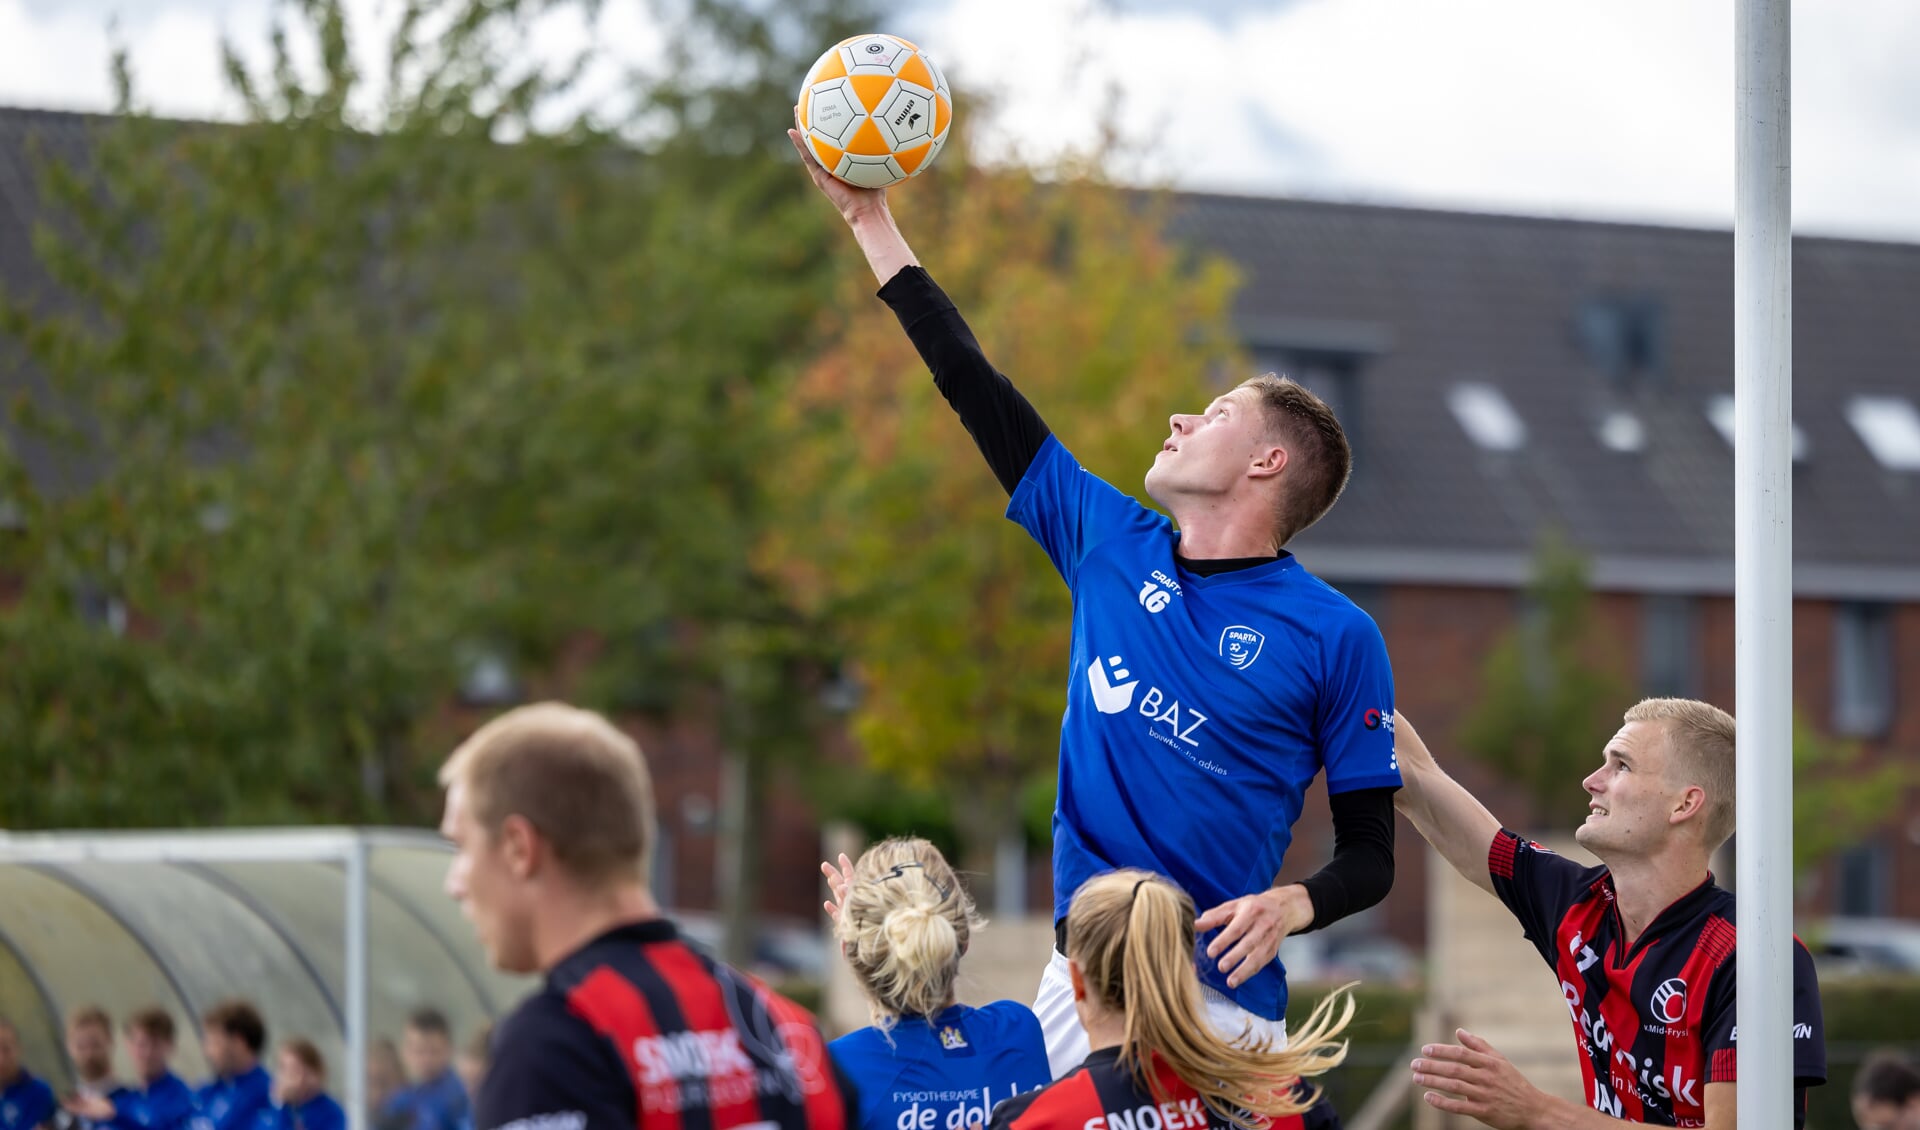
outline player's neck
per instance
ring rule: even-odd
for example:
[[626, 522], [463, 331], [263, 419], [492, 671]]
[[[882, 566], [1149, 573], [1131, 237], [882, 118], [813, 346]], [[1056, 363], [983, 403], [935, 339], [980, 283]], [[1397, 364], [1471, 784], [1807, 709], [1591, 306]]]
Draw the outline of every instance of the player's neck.
[[1096, 1016], [1082, 1016], [1082, 1023], [1087, 1032], [1089, 1053], [1119, 1046], [1125, 1041], [1125, 1018], [1122, 1013], [1104, 1012]]
[[1276, 556], [1281, 547], [1274, 530], [1271, 511], [1263, 505], [1256, 509], [1215, 497], [1189, 500], [1173, 508], [1173, 517], [1179, 529], [1178, 555], [1188, 560], [1233, 559]]
[[568, 887], [551, 891], [535, 923], [534, 949], [539, 969], [547, 970], [598, 937], [619, 926], [661, 917], [660, 907], [646, 887], [636, 883], [624, 883], [604, 888]]
[[1706, 860], [1694, 858], [1693, 853], [1674, 852], [1653, 857], [1606, 861], [1614, 882], [1617, 908], [1626, 933], [1625, 943], [1630, 947], [1663, 911], [1700, 886], [1708, 877]]

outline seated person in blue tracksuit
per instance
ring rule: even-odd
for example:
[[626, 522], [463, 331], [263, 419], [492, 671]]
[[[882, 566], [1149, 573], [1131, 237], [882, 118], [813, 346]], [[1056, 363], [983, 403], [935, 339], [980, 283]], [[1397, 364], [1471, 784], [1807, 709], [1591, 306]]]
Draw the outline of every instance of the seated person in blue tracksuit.
[[248, 1002], [236, 999], [218, 1003], [203, 1016], [202, 1053], [214, 1075], [195, 1092], [195, 1130], [254, 1130], [255, 1125], [272, 1106], [272, 1080], [259, 1060], [266, 1041], [266, 1027], [258, 1011]]
[[379, 1113], [382, 1122], [390, 1119], [410, 1130], [463, 1130], [470, 1122], [471, 1110], [467, 1090], [452, 1066], [452, 1032], [445, 1016], [435, 1009], [421, 1008], [409, 1017], [402, 1045], [402, 1057], [411, 1083], [391, 1096]]
[[276, 1068], [275, 1104], [257, 1125], [257, 1130], [346, 1130], [346, 1116], [340, 1105], [326, 1093], [326, 1064], [316, 1046], [308, 1040], [296, 1038], [283, 1043], [279, 1049]]
[[53, 1093], [46, 1083], [27, 1072], [21, 1062], [19, 1034], [10, 1021], [0, 1016], [0, 1130], [34, 1130], [50, 1122], [56, 1111]]
[[163, 1008], [151, 1007], [134, 1012], [126, 1020], [124, 1028], [125, 1045], [136, 1074], [135, 1083], [108, 1096], [94, 1095], [75, 1096], [65, 1103], [66, 1109], [98, 1127], [113, 1130], [187, 1130], [196, 1112], [193, 1092], [168, 1067], [176, 1044], [174, 1019]]
[[869, 998], [875, 1023], [829, 1044], [831, 1057], [856, 1084], [859, 1100], [857, 1130], [956, 1130], [985, 1124], [994, 1105], [1051, 1080], [1041, 1023], [1026, 1005], [1008, 1000], [977, 1008], [955, 1003], [954, 982], [972, 930], [979, 924], [970, 898], [937, 848], [922, 839], [893, 839], [874, 846], [851, 865], [843, 855], [838, 866], [824, 865], [836, 901], [826, 904], [845, 957]]

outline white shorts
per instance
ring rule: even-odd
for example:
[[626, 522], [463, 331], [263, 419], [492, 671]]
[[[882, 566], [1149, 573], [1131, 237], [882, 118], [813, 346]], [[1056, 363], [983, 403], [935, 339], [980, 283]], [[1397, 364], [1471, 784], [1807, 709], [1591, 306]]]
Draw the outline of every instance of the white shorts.
[[[1043, 974], [1033, 1010], [1042, 1025], [1052, 1077], [1057, 1080], [1079, 1066], [1089, 1053], [1089, 1042], [1075, 1007], [1067, 958], [1055, 949]], [[1227, 1038], [1236, 1039], [1250, 1026], [1254, 1035], [1269, 1038], [1276, 1050], [1286, 1045], [1285, 1019], [1269, 1020], [1253, 1015], [1213, 988], [1202, 984], [1202, 991], [1208, 1019], [1216, 1030]]]

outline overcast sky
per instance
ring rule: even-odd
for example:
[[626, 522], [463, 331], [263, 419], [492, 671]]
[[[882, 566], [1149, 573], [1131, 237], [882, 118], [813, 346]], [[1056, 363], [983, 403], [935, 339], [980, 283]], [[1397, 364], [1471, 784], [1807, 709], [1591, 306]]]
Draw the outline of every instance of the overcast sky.
[[[1135, 173], [1193, 188], [1722, 226], [1730, 224], [1733, 177], [1733, 0], [1095, 0], [920, 0], [893, 27], [936, 54], [961, 98], [990, 90], [999, 96], [988, 147], [1040, 156], [1089, 140], [1107, 109], [1142, 146]], [[1794, 7], [1794, 184], [1796, 224], [1803, 231], [1920, 241], [1920, 31], [1920, 0], [1805, 0]], [[206, 117], [227, 112], [214, 59], [223, 29], [244, 44], [261, 44], [270, 0], [0, 0], [0, 103], [93, 110], [107, 106], [108, 21], [117, 18], [145, 100], [158, 111]], [[612, 56], [643, 60], [659, 43], [641, 0], [608, 0], [597, 39]], [[557, 47], [585, 41], [586, 28], [555, 25], [545, 39]], [[395, 0], [348, 0], [362, 15], [395, 7]]]

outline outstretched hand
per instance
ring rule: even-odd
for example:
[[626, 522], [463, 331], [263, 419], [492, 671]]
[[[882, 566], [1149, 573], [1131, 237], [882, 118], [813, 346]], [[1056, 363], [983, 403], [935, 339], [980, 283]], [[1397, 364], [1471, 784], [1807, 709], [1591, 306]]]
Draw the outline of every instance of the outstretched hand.
[[1196, 931], [1203, 932], [1220, 927], [1220, 933], [1208, 944], [1207, 953], [1227, 979], [1229, 987], [1237, 987], [1274, 961], [1283, 938], [1313, 923], [1314, 910], [1305, 889], [1296, 884], [1251, 894], [1209, 909], [1195, 920]]
[[833, 861], [822, 862], [820, 869], [828, 882], [832, 897], [822, 905], [829, 918], [836, 921], [851, 886], [853, 865], [848, 856], [844, 853], [839, 855], [837, 867]]
[[1522, 1130], [1545, 1100], [1510, 1061], [1485, 1040], [1461, 1028], [1456, 1033], [1461, 1045], [1427, 1045], [1412, 1063], [1414, 1083], [1429, 1089], [1423, 1096], [1428, 1105], [1450, 1113], [1468, 1115], [1497, 1130]]
[[844, 219], [850, 223], [864, 210], [886, 210], [886, 190], [862, 188], [849, 184], [831, 175], [817, 160], [798, 125], [798, 107], [795, 108], [796, 127], [787, 131], [790, 140], [801, 157], [803, 165], [815, 186], [836, 208]]

